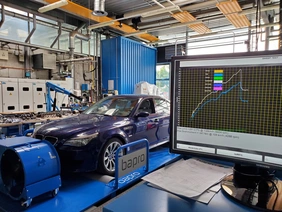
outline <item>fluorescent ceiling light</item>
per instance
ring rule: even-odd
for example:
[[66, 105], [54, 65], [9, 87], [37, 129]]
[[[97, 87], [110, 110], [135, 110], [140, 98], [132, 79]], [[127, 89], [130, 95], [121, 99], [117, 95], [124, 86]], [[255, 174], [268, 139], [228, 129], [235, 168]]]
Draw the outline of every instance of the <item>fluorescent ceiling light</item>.
[[201, 23], [191, 23], [189, 22], [197, 21], [196, 18], [187, 11], [182, 11], [184, 12], [179, 12], [172, 15], [174, 18], [182, 23], [187, 23], [187, 26], [191, 29], [200, 34], [210, 33], [211, 31], [205, 24]]
[[246, 15], [240, 15], [237, 13], [242, 12], [242, 9], [237, 0], [229, 0], [231, 1], [221, 2], [215, 5], [218, 7], [218, 8], [225, 16], [236, 28], [240, 28], [252, 26]]
[[113, 24], [117, 21], [115, 20], [113, 20], [111, 21], [98, 23], [98, 24], [91, 25], [87, 28], [90, 30], [99, 28], [112, 25]]
[[58, 8], [62, 6], [64, 6], [68, 4], [68, 0], [60, 0], [56, 2], [42, 7], [38, 9], [38, 12], [42, 13]]
[[132, 33], [130, 33], [123, 35], [124, 37], [137, 36], [138, 35], [147, 33], [146, 29], [145, 31], [139, 31]]

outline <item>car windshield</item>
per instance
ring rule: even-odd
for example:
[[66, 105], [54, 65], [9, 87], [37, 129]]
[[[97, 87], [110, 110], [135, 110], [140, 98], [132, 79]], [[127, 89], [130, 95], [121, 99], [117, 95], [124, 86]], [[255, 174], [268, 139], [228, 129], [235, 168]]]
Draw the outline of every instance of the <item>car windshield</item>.
[[106, 98], [101, 100], [93, 105], [83, 112], [85, 114], [96, 114], [112, 116], [121, 116], [125, 117], [129, 116], [132, 111], [138, 102], [138, 98], [118, 97], [108, 97]]

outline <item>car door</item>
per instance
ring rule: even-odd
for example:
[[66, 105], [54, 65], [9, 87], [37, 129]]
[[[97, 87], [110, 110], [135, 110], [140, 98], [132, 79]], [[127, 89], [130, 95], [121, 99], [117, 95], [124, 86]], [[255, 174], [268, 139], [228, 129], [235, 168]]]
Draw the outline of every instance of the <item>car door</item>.
[[136, 114], [140, 113], [141, 112], [148, 112], [150, 116], [144, 117], [137, 117], [135, 120], [136, 131], [134, 135], [131, 139], [134, 140], [138, 140], [144, 138], [146, 138], [149, 142], [149, 146], [154, 145], [158, 143], [157, 134], [158, 125], [158, 121], [157, 116], [155, 112], [153, 99], [151, 98], [145, 98], [147, 99], [143, 99], [138, 108], [136, 112]]
[[[165, 142], [169, 140], [169, 130], [170, 112], [170, 104], [168, 100], [162, 98], [156, 97], [155, 99], [154, 97], [155, 105], [155, 112], [157, 116], [158, 122], [157, 136], [158, 140], [158, 144], [164, 143]], [[155, 121], [157, 121], [156, 119]]]

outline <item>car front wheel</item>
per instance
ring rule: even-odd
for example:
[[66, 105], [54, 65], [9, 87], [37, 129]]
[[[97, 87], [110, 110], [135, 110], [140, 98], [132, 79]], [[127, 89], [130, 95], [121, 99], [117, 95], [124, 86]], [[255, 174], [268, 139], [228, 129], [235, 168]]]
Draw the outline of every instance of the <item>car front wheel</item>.
[[[100, 154], [98, 164], [98, 170], [103, 174], [114, 176], [115, 170], [115, 154], [117, 150], [122, 144], [121, 140], [117, 138], [112, 138], [105, 144]], [[125, 153], [122, 151], [121, 150], [120, 155], [122, 155]]]

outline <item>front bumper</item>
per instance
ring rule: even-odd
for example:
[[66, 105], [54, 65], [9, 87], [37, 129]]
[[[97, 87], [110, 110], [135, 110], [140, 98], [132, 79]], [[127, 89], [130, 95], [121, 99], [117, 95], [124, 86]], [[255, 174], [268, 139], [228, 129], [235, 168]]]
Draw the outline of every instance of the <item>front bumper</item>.
[[80, 172], [95, 171], [97, 168], [98, 159], [98, 155], [93, 152], [89, 150], [79, 149], [78, 148], [66, 147], [64, 145], [64, 147], [57, 149], [60, 158], [62, 170], [62, 172]]

